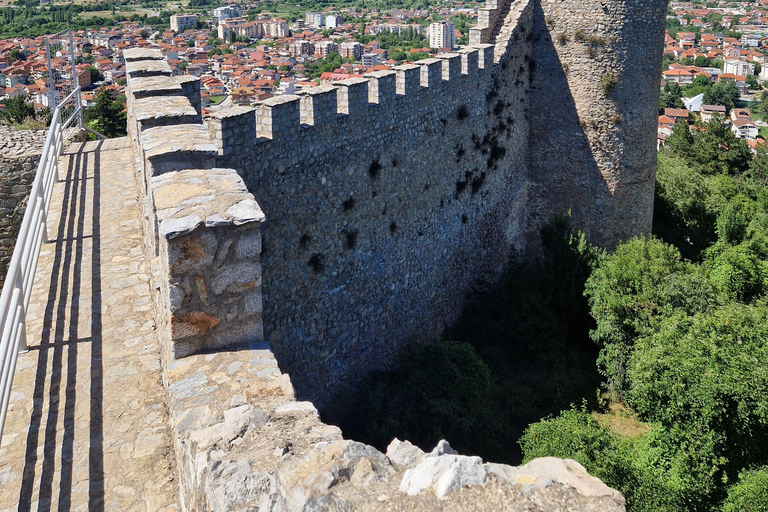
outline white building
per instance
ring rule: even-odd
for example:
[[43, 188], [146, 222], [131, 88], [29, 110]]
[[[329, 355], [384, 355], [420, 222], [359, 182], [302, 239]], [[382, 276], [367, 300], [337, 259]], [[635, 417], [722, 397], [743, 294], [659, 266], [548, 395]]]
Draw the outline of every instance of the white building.
[[753, 139], [757, 138], [760, 129], [750, 119], [737, 119], [732, 122], [731, 129], [737, 138], [748, 139]]
[[322, 27], [324, 18], [322, 13], [312, 12], [307, 12], [305, 15], [305, 25], [313, 27]]
[[328, 28], [337, 28], [343, 26], [343, 17], [336, 15], [328, 15], [325, 20], [325, 26]]
[[753, 34], [743, 34], [741, 38], [741, 42], [743, 46], [748, 47], [758, 47], [760, 43], [760, 36]]
[[264, 35], [271, 37], [286, 37], [290, 35], [288, 24], [286, 21], [276, 19], [264, 23]]
[[454, 26], [451, 22], [442, 21], [430, 24], [428, 31], [430, 47], [438, 49], [443, 48], [453, 48], [455, 43], [454, 36]]
[[213, 23], [217, 25], [222, 21], [231, 18], [236, 18], [242, 16], [242, 11], [238, 6], [233, 4], [233, 5], [224, 6], [213, 9], [212, 19]]
[[197, 15], [193, 14], [178, 14], [170, 16], [170, 28], [178, 34], [183, 31], [190, 28], [196, 28], [197, 24]]
[[363, 45], [357, 42], [344, 42], [340, 44], [340, 50], [339, 52], [342, 58], [353, 58], [357, 61], [361, 60], [364, 50]]
[[378, 54], [372, 53], [367, 53], [362, 55], [362, 65], [366, 67], [372, 67], [378, 65]]
[[743, 61], [736, 59], [729, 59], [724, 61], [724, 66], [723, 71], [725, 74], [730, 73], [740, 76], [744, 76], [745, 77], [754, 74], [754, 64]]

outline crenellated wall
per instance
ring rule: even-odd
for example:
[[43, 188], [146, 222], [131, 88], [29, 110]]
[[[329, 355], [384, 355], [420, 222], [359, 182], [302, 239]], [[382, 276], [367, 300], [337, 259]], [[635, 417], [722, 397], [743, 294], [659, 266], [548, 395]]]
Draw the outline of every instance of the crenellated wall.
[[265, 335], [284, 369], [290, 373], [298, 394], [323, 407], [331, 402], [335, 394], [388, 361], [408, 344], [432, 341], [460, 312], [465, 299], [474, 286], [501, 270], [513, 248], [523, 250], [526, 195], [527, 101], [525, 93], [527, 44], [523, 43], [506, 57], [503, 65], [523, 71], [505, 80], [494, 61], [490, 44], [330, 86], [312, 88], [301, 95], [273, 97], [254, 108], [240, 108], [215, 114], [208, 123], [220, 154], [217, 165], [238, 170], [266, 213], [262, 259]]
[[[265, 213], [261, 258], [264, 335], [283, 366], [292, 376], [298, 394], [323, 408], [367, 373], [385, 365], [407, 345], [432, 340], [458, 316], [471, 290], [495, 278], [513, 251], [525, 255], [537, 251], [539, 226], [553, 214], [571, 210], [574, 222], [595, 243], [609, 247], [623, 239], [650, 231], [655, 167], [655, 124], [665, 3], [661, 1], [619, 0], [521, 0], [488, 3], [472, 38], [495, 43], [472, 45], [457, 52], [286, 96], [273, 97], [253, 107], [235, 107], [217, 112], [200, 122], [199, 83], [193, 78], [174, 79], [158, 51], [140, 50], [126, 58], [129, 81], [129, 133], [137, 147], [137, 163], [151, 211], [152, 180], [161, 175], [193, 169], [235, 168]], [[147, 225], [158, 239], [156, 222]]]

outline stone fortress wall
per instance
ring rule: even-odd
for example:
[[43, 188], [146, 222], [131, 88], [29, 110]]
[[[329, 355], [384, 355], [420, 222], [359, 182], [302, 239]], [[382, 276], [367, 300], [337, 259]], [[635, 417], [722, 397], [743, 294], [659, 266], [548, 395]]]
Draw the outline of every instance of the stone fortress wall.
[[255, 109], [243, 108], [214, 115], [209, 124], [220, 154], [216, 166], [236, 168], [266, 213], [262, 255], [265, 334], [282, 365], [290, 372], [299, 394], [313, 400], [320, 407], [327, 406], [337, 392], [384, 364], [405, 345], [433, 340], [460, 312], [465, 298], [479, 281], [502, 270], [513, 246], [522, 249], [526, 196], [527, 102], [525, 92], [528, 44], [519, 44], [503, 61], [520, 73], [506, 83], [493, 60], [493, 46], [486, 45], [358, 79], [310, 90], [299, 97], [283, 96], [269, 99]]
[[530, 210], [531, 233], [553, 211], [571, 210], [575, 226], [585, 231], [590, 242], [611, 248], [619, 241], [651, 231], [656, 163], [656, 119], [660, 89], [661, 63], [667, 2], [663, 0], [535, 0], [533, 16], [532, 48], [533, 68], [529, 99], [533, 112], [530, 130], [528, 170], [532, 188]]
[[[144, 177], [194, 168], [234, 168], [265, 213], [258, 283], [263, 303], [264, 335], [294, 382], [298, 393], [325, 409], [336, 396], [372, 370], [386, 365], [404, 346], [431, 340], [457, 317], [471, 289], [498, 274], [513, 250], [521, 254], [536, 252], [539, 225], [553, 214], [571, 210], [575, 226], [585, 231], [591, 241], [609, 247], [622, 239], [650, 231], [655, 167], [655, 118], [665, 2], [521, 0], [488, 4], [470, 37], [479, 43], [452, 54], [306, 91], [297, 96], [274, 97], [256, 106], [226, 109], [201, 122], [198, 81], [171, 79], [165, 61], [154, 59], [127, 63], [133, 94], [129, 95], [130, 135], [136, 142]], [[231, 339], [187, 344], [177, 356], [235, 341]], [[183, 295], [195, 301], [205, 294], [188, 285]], [[157, 97], [165, 98], [162, 113], [156, 106]], [[230, 328], [218, 322], [219, 336]]]
[[[408, 344], [426, 341], [456, 317], [472, 287], [496, 277], [512, 252], [535, 253], [537, 228], [549, 215], [571, 208], [576, 226], [587, 231], [592, 240], [610, 246], [620, 238], [649, 231], [652, 212], [654, 127], [661, 40], [637, 50], [626, 46], [642, 37], [635, 30], [663, 31], [662, 0], [632, 11], [633, 3], [607, 0], [593, 18], [619, 27], [590, 22], [593, 4], [521, 0], [491, 6], [472, 36], [478, 43], [459, 52], [289, 96], [272, 98], [253, 108], [231, 108], [202, 120], [198, 79], [173, 77], [159, 50], [126, 50], [129, 125], [143, 197], [146, 250], [153, 264], [158, 330], [163, 352], [163, 378], [169, 393], [185, 510], [232, 510], [373, 509], [380, 505], [437, 511], [447, 504], [461, 510], [491, 494], [461, 488], [489, 485], [525, 510], [532, 502], [621, 510], [624, 499], [566, 461], [536, 471], [489, 464], [439, 448], [431, 456], [395, 442], [386, 456], [370, 447], [342, 439], [337, 428], [320, 423], [314, 404], [295, 401], [294, 394], [323, 408], [332, 405], [336, 394], [387, 362]], [[441, 502], [456, 491], [458, 503]]]
[[0, 286], [3, 285], [8, 264], [9, 264], [35, 175], [44, 144], [47, 130], [15, 130], [8, 126], [0, 125]]

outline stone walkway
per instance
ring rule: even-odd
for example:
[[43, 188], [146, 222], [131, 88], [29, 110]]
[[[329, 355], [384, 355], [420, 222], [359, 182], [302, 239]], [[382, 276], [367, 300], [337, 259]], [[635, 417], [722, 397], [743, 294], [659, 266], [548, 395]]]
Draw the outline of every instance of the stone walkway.
[[143, 254], [140, 213], [132, 152], [124, 138], [73, 145], [60, 160], [60, 183], [56, 186], [49, 216], [49, 243], [43, 245], [27, 319], [27, 338], [31, 350], [19, 356], [10, 405], [0, 452], [0, 511], [180, 511], [166, 395], [162, 385], [159, 353], [151, 311], [147, 262]]

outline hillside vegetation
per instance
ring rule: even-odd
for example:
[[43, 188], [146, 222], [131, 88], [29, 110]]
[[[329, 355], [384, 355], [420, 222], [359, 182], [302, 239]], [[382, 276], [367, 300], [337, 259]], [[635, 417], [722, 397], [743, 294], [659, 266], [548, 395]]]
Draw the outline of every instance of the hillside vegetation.
[[347, 433], [382, 448], [393, 436], [405, 437], [428, 449], [442, 436], [462, 450], [494, 461], [516, 463], [547, 455], [577, 459], [592, 473], [625, 494], [629, 511], [768, 511], [768, 211], [768, 155], [761, 151], [754, 160], [745, 144], [715, 120], [705, 132], [676, 131], [659, 157], [653, 237], [628, 240], [609, 255], [591, 246], [569, 226], [568, 217], [555, 219], [542, 230], [543, 255], [538, 261], [510, 265], [497, 287], [476, 296], [442, 343], [415, 348], [397, 369], [370, 376], [352, 402], [355, 418], [342, 423]]

